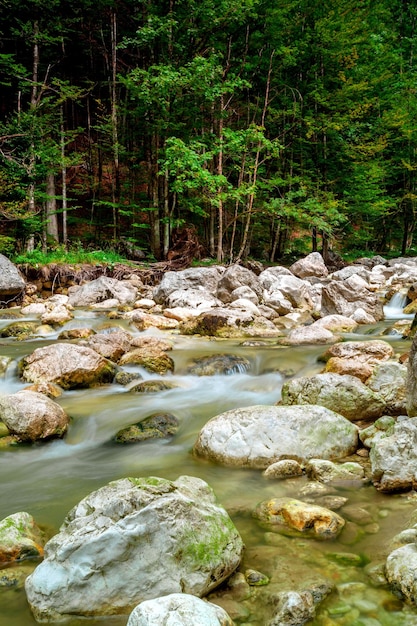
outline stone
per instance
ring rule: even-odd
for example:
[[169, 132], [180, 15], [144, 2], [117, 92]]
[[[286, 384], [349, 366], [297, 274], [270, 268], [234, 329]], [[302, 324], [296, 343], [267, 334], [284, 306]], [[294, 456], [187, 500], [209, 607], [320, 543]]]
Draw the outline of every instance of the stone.
[[252, 292], [254, 292], [259, 299], [262, 295], [262, 287], [258, 277], [255, 273], [248, 269], [239, 265], [235, 264], [228, 267], [220, 277], [217, 288], [217, 297], [225, 304], [232, 302], [232, 294], [236, 289], [244, 287], [250, 288]]
[[333, 314], [338, 314], [351, 317], [359, 307], [363, 309], [370, 316], [377, 321], [383, 319], [384, 316], [382, 303], [378, 295], [370, 291], [363, 285], [349, 284], [347, 280], [340, 281], [334, 280], [322, 287], [321, 312], [322, 316]]
[[79, 345], [87, 347], [92, 349], [103, 357], [112, 361], [118, 363], [124, 354], [128, 352], [131, 348], [133, 336], [125, 331], [116, 329], [111, 332], [98, 332], [87, 339], [79, 342]]
[[115, 366], [108, 360], [103, 358], [95, 351], [90, 348], [67, 343], [58, 343], [36, 349], [33, 353], [23, 358], [19, 365], [22, 380], [29, 382], [53, 382], [65, 389], [81, 387], [89, 387], [111, 382], [115, 373]]
[[156, 477], [126, 478], [114, 481], [87, 496], [69, 512], [59, 532], [45, 546], [45, 558], [26, 581], [26, 595], [36, 621], [57, 621], [78, 616], [94, 617], [129, 613], [141, 602], [174, 593], [185, 593], [201, 597], [206, 595], [231, 575], [239, 565], [243, 549], [242, 540], [225, 510], [217, 501], [210, 487], [201, 479], [182, 475], [175, 482]]
[[285, 345], [318, 344], [334, 343], [340, 339], [329, 330], [320, 325], [313, 324], [293, 329], [285, 338], [281, 340], [281, 343]]
[[130, 615], [126, 626], [165, 626], [169, 625], [176, 626], [208, 626], [233, 626], [233, 622], [224, 609], [219, 606], [196, 597], [189, 594], [181, 593], [177, 593], [145, 601], [136, 607]]
[[349, 333], [354, 332], [358, 327], [358, 323], [351, 317], [347, 317], [342, 315], [335, 314], [331, 315], [327, 315], [315, 321], [315, 326], [319, 327], [320, 326], [334, 333]]
[[417, 604], [417, 545], [414, 543], [409, 543], [396, 549], [389, 554], [386, 560], [385, 571], [386, 577], [391, 588], [394, 594], [404, 599], [408, 602], [415, 605]]
[[403, 415], [407, 413], [406, 404], [407, 366], [396, 361], [391, 360], [375, 364], [372, 373], [365, 384], [385, 402], [384, 414], [388, 415]]
[[137, 298], [138, 289], [127, 281], [120, 281], [116, 279], [104, 276], [102, 276], [97, 279], [88, 282], [80, 286], [73, 286], [68, 289], [69, 304], [74, 307], [87, 307], [91, 305], [103, 302], [110, 299], [115, 299], [120, 306], [133, 304]]
[[317, 538], [324, 539], [334, 539], [341, 531], [345, 523], [342, 517], [335, 512], [319, 506], [291, 498], [284, 497], [282, 498], [274, 498], [260, 503], [256, 508], [253, 515], [262, 522], [272, 526], [282, 527], [283, 526], [303, 533], [305, 532]]
[[8, 303], [19, 298], [23, 298], [26, 282], [17, 268], [9, 259], [2, 254], [0, 254], [0, 306], [3, 306]]
[[172, 271], [165, 272], [159, 285], [154, 288], [153, 293], [153, 298], [157, 304], [166, 304], [170, 295], [175, 291], [194, 289], [202, 291], [216, 297], [218, 283], [224, 271], [223, 267], [214, 266], [210, 267], [188, 268], [184, 270], [176, 272]]
[[187, 373], [191, 375], [203, 376], [224, 375], [228, 375], [248, 372], [250, 368], [250, 361], [244, 357], [233, 355], [223, 354], [216, 354], [196, 359], [193, 364], [187, 367]]
[[16, 435], [22, 441], [26, 441], [31, 442], [53, 438], [60, 438], [64, 436], [67, 431], [69, 423], [69, 417], [61, 406], [43, 394], [27, 390], [22, 390], [12, 394], [0, 397], [0, 417], [9, 430], [12, 435]]
[[299, 278], [304, 279], [310, 277], [326, 278], [328, 274], [328, 269], [321, 254], [318, 252], [312, 252], [305, 257], [297, 261], [290, 266], [289, 269], [293, 274]]
[[326, 408], [313, 405], [303, 406], [267, 406], [260, 405], [233, 409], [210, 419], [201, 430], [194, 447], [195, 454], [224, 465], [265, 469], [274, 462], [289, 458], [301, 462], [311, 458], [322, 458], [333, 459], [347, 456], [356, 450], [358, 438], [358, 428], [343, 417]]
[[409, 355], [407, 367], [406, 396], [406, 402], [407, 414], [411, 417], [417, 416], [417, 332], [413, 339]]
[[370, 455], [373, 485], [379, 490], [385, 492], [399, 492], [417, 488], [417, 417], [398, 421], [389, 431], [385, 437], [373, 440]]
[[44, 535], [31, 515], [25, 512], [17, 512], [7, 517], [0, 521], [0, 563], [2, 567], [10, 563], [24, 560], [25, 559], [43, 558]]
[[362, 382], [366, 382], [371, 375], [375, 366], [382, 361], [386, 361], [394, 357], [394, 351], [391, 345], [387, 342], [380, 340], [372, 340], [363, 342], [355, 341], [350, 341], [338, 343], [328, 348], [323, 357], [326, 362], [325, 371], [340, 374], [350, 374], [358, 377]]
[[323, 373], [308, 377], [294, 378], [283, 384], [281, 395], [281, 404], [290, 405], [317, 404], [333, 410], [351, 421], [373, 420], [385, 414], [386, 404], [379, 394], [375, 392], [363, 383], [355, 376], [330, 373]]
[[278, 461], [274, 463], [267, 467], [263, 474], [266, 478], [271, 479], [282, 479], [300, 476], [303, 475], [303, 469], [301, 465], [297, 461], [290, 459], [285, 459], [287, 460]]
[[334, 463], [328, 460], [320, 459], [312, 459], [307, 462], [305, 469], [308, 476], [311, 480], [329, 483], [337, 483], [343, 485], [344, 482], [355, 483], [359, 485], [364, 482], [365, 474], [363, 467], [359, 463], [353, 462], [347, 462], [339, 464]]
[[157, 413], [119, 431], [115, 436], [116, 443], [135, 443], [151, 439], [160, 438], [166, 438], [174, 435], [178, 431], [179, 425], [179, 421], [174, 415], [167, 413]]

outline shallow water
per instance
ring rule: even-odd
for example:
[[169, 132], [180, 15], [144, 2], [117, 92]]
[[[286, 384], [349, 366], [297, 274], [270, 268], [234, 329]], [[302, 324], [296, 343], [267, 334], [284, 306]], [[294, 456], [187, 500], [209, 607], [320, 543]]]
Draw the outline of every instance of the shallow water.
[[[364, 565], [381, 561], [388, 550], [388, 543], [395, 533], [404, 528], [408, 518], [417, 505], [411, 494], [391, 496], [378, 494], [372, 486], [358, 488], [358, 484], [335, 488], [335, 495], [343, 495], [352, 503], [367, 507], [373, 512], [374, 524], [356, 529], [353, 539], [345, 529], [338, 539], [330, 542], [320, 542], [306, 538], [285, 537], [261, 527], [250, 514], [258, 502], [268, 498], [289, 495], [296, 497], [306, 484], [305, 477], [283, 481], [267, 481], [259, 471], [224, 468], [193, 457], [192, 450], [199, 428], [212, 417], [231, 408], [261, 404], [275, 404], [279, 399], [283, 382], [292, 376], [311, 375], [322, 370], [323, 364], [319, 359], [326, 348], [318, 346], [282, 347], [274, 340], [264, 340], [261, 345], [246, 345], [240, 340], [214, 340], [173, 335], [175, 346], [171, 354], [175, 363], [175, 373], [167, 378], [178, 384], [177, 388], [152, 394], [132, 394], [126, 387], [109, 385], [94, 389], [67, 391], [57, 400], [73, 419], [66, 440], [29, 447], [0, 451], [0, 472], [2, 484], [0, 519], [18, 511], [27, 511], [42, 525], [56, 532], [69, 509], [88, 493], [112, 480], [127, 476], [159, 476], [170, 479], [186, 474], [201, 477], [211, 485], [220, 501], [229, 512], [242, 535], [246, 546], [244, 566], [258, 569], [271, 576], [271, 590], [288, 589], [288, 579], [304, 570], [319, 578], [323, 575], [339, 586], [339, 592], [330, 596], [311, 625], [320, 626], [417, 626], [417, 611], [399, 604], [387, 590], [371, 585]], [[112, 439], [118, 430], [157, 411], [172, 412], [181, 423], [175, 438], [131, 445], [116, 444]], [[56, 340], [56, 333], [23, 342], [12, 339], [0, 339], [0, 356], [10, 357], [12, 361], [0, 382], [0, 393], [12, 393], [27, 386], [17, 378], [17, 365], [20, 358], [40, 346]], [[199, 377], [187, 374], [187, 369], [197, 357], [221, 353], [243, 356], [250, 361], [250, 369], [226, 376]], [[32, 626], [36, 623], [30, 614], [23, 591], [2, 588], [0, 592], [0, 626]], [[240, 618], [235, 623], [256, 626], [266, 625], [269, 619], [261, 591], [256, 591], [253, 599], [243, 604]], [[394, 336], [380, 336], [390, 323], [386, 322], [375, 327], [361, 328], [361, 333], [348, 335], [348, 339], [370, 340], [380, 337], [391, 342], [398, 355], [409, 350], [409, 342]], [[123, 321], [108, 322], [104, 314], [78, 311], [77, 317], [64, 328], [90, 326], [98, 329], [108, 324], [120, 326], [135, 334], [140, 334]], [[125, 626], [126, 616], [96, 620], [69, 620], [68, 625]], [[334, 553], [359, 555], [360, 559], [354, 565], [334, 562]], [[345, 585], [357, 583], [355, 594]], [[140, 370], [145, 379], [158, 378]], [[1, 320], [2, 327], [11, 322]]]

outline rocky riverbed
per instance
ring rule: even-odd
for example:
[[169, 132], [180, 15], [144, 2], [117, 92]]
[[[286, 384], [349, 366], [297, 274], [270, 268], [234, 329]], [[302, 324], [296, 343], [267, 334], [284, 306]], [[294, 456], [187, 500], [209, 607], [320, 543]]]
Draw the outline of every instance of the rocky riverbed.
[[[114, 278], [104, 276], [45, 295], [39, 284], [27, 283], [6, 260], [0, 292], [4, 301], [20, 294], [19, 306], [3, 308], [1, 317], [0, 467], [4, 463], [9, 503], [3, 501], [0, 533], [4, 614], [20, 625], [66, 619], [74, 626], [81, 619], [133, 626], [163, 623], [171, 613], [188, 625], [200, 611], [199, 624], [285, 625], [416, 625], [417, 619], [415, 580], [415, 508], [417, 412], [415, 347], [410, 336], [417, 281], [417, 259], [368, 260], [331, 272], [316, 252], [289, 268], [204, 267], [164, 273], [157, 285], [147, 285], [137, 272]], [[33, 488], [34, 477], [40, 495], [54, 490], [50, 515], [37, 501], [13, 491], [24, 481]], [[393, 295], [403, 297], [397, 319], [387, 320]], [[55, 472], [61, 475], [70, 497], [60, 498]], [[20, 604], [15, 607], [9, 593], [13, 588]], [[75, 481], [84, 481], [80, 492]]]

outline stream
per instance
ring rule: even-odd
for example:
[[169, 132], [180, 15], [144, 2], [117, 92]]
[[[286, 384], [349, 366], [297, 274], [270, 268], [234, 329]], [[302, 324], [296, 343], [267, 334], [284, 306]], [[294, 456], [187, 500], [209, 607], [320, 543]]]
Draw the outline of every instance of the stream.
[[[260, 501], [274, 497], [297, 495], [307, 483], [305, 476], [276, 482], [265, 479], [262, 472], [221, 467], [193, 457], [192, 448], [200, 428], [210, 418], [232, 408], [262, 404], [274, 404], [279, 400], [282, 385], [289, 377], [317, 374], [324, 368], [319, 358], [326, 349], [322, 346], [279, 346], [276, 339], [257, 341], [208, 339], [173, 334], [174, 348], [170, 355], [175, 363], [175, 373], [168, 377], [178, 384], [177, 388], [152, 394], [132, 394], [122, 385], [111, 384], [97, 388], [65, 391], [57, 401], [73, 419], [66, 439], [32, 446], [0, 450], [0, 472], [1, 480], [0, 519], [19, 511], [29, 512], [39, 525], [49, 528], [52, 534], [57, 531], [69, 509], [90, 492], [113, 480], [128, 476], [157, 476], [174, 480], [183, 474], [201, 477], [213, 488], [218, 499], [229, 512], [246, 545], [244, 567], [252, 567], [265, 573], [279, 585], [280, 575], [273, 564], [280, 554], [299, 561], [292, 566], [316, 570], [340, 586], [339, 593], [333, 592], [320, 607], [315, 618], [307, 626], [417, 626], [417, 610], [400, 602], [384, 587], [371, 584], [366, 567], [384, 560], [391, 537], [404, 528], [417, 503], [414, 494], [385, 495], [379, 493], [370, 485], [359, 488], [355, 485], [335, 488], [335, 495], [347, 496], [349, 503], [371, 507], [375, 522], [363, 528], [353, 538], [344, 530], [336, 540], [324, 542], [303, 538], [286, 537], [265, 531], [249, 514]], [[62, 330], [84, 326], [99, 330], [112, 324], [137, 336], [139, 332], [123, 320], [109, 321], [105, 313], [78, 310], [74, 319], [56, 332], [24, 341], [0, 339], [0, 356], [12, 359], [4, 376], [0, 377], [0, 394], [11, 394], [27, 386], [17, 377], [17, 363], [36, 348], [53, 343]], [[122, 428], [157, 412], [172, 412], [180, 422], [179, 433], [171, 439], [125, 445], [114, 443], [113, 436]], [[221, 353], [243, 356], [251, 362], [249, 370], [221, 376], [200, 377], [187, 374], [187, 369], [196, 358]], [[0, 626], [32, 626], [36, 624], [29, 610], [23, 589], [0, 587]], [[385, 321], [373, 327], [360, 327], [357, 333], [345, 337], [356, 340], [383, 339], [390, 342], [398, 355], [408, 351], [411, 343], [397, 335], [383, 334], [397, 316], [388, 308]], [[260, 601], [255, 598], [252, 608], [245, 607], [236, 623], [247, 626], [266, 626], [267, 621]], [[127, 616], [90, 620], [73, 619], [66, 623], [70, 626], [126, 626]], [[139, 369], [144, 379], [160, 378]], [[0, 319], [0, 328], [8, 325], [10, 320]], [[345, 559], [335, 558], [335, 554], [351, 555]], [[151, 334], [163, 335], [162, 331], [152, 330]], [[28, 561], [14, 567], [27, 567]]]

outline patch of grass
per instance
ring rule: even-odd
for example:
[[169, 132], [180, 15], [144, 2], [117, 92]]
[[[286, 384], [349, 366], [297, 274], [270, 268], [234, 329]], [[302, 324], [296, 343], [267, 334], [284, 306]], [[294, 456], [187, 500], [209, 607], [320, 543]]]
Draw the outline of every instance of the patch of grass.
[[35, 249], [34, 251], [20, 254], [11, 258], [12, 262], [16, 264], [27, 264], [35, 267], [44, 266], [52, 263], [57, 264], [61, 263], [66, 264], [100, 264], [113, 265], [117, 263], [129, 264], [129, 261], [119, 254], [113, 251], [109, 251], [95, 250], [91, 251], [81, 248], [69, 249], [68, 251], [61, 247], [45, 252], [40, 249]]

